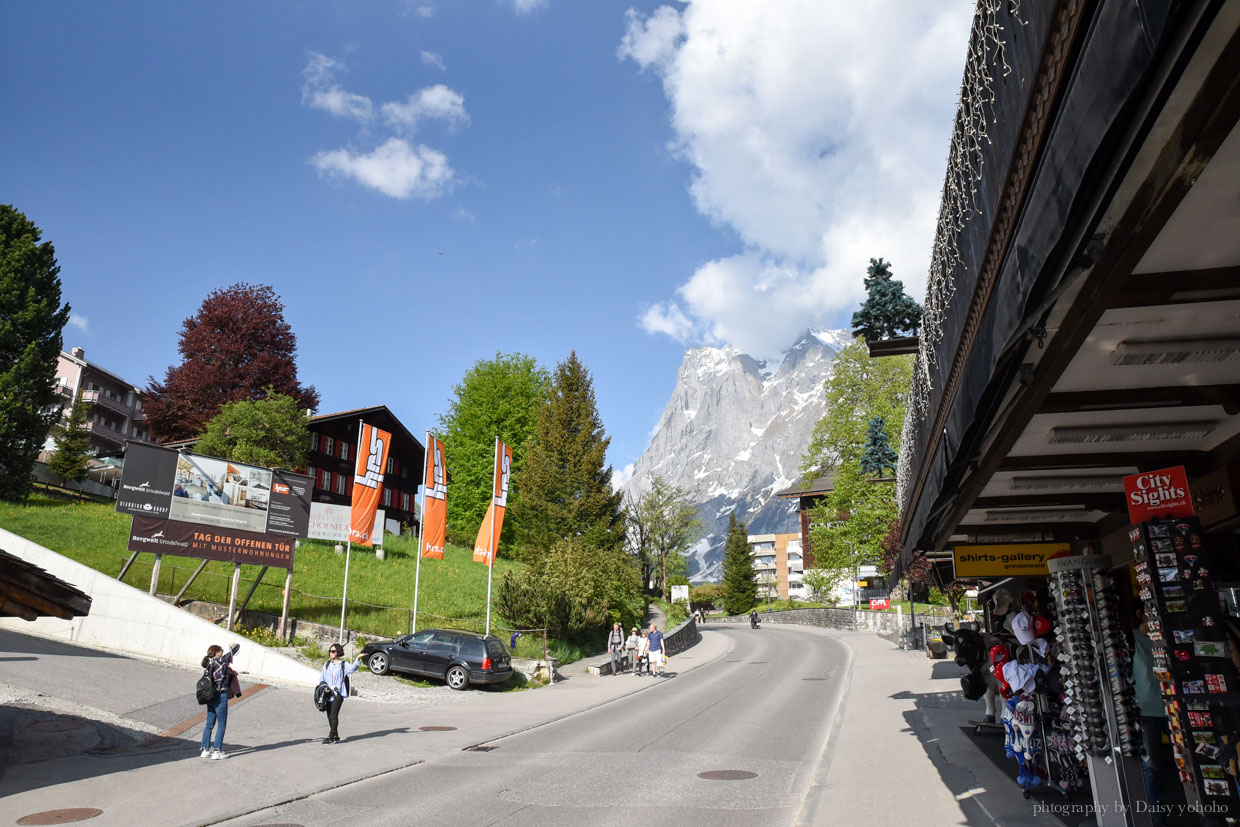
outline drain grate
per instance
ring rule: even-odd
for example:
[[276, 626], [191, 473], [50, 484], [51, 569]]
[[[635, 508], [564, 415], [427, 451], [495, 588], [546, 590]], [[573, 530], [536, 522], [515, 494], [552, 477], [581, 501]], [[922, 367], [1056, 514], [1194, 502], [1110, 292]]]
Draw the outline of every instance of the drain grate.
[[430, 732], [436, 732], [455, 731], [458, 727], [453, 726], [429, 725], [419, 727], [419, 731]]
[[37, 722], [30, 725], [28, 729], [35, 731], [46, 732], [60, 732], [69, 731], [81, 728], [84, 724], [80, 721], [68, 720], [47, 720]]
[[58, 825], [82, 821], [102, 815], [103, 811], [97, 808], [68, 808], [40, 812], [31, 814], [18, 819], [17, 824], [22, 825]]
[[744, 780], [757, 777], [757, 773], [743, 770], [715, 770], [698, 773], [698, 777], [707, 780], [722, 780], [727, 781]]
[[467, 751], [488, 752], [496, 749], [499, 747], [492, 745], [477, 745], [464, 748], [463, 751]]

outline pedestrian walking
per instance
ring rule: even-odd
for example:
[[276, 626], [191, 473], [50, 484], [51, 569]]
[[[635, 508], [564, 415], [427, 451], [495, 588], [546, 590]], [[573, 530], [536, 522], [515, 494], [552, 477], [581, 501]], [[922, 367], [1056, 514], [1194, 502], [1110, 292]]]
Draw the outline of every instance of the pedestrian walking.
[[619, 622], [615, 622], [609, 634], [607, 644], [611, 659], [612, 675], [618, 675], [623, 674], [625, 657], [624, 649], [625, 637], [622, 626]]
[[[233, 644], [227, 652], [219, 645], [211, 645], [202, 661], [202, 667], [209, 672], [214, 694], [212, 701], [207, 704], [207, 717], [201, 741], [201, 757], [217, 760], [227, 759], [228, 755], [223, 750], [223, 740], [226, 729], [229, 697], [241, 696], [239, 682], [235, 672], [229, 665], [241, 645]], [[214, 729], [214, 740], [212, 746], [212, 733]]]
[[661, 676], [663, 669], [664, 645], [664, 638], [662, 633], [658, 629], [655, 623], [651, 622], [648, 636], [649, 646], [649, 664], [652, 676]]
[[637, 627], [632, 627], [629, 635], [625, 642], [625, 647], [626, 657], [634, 670], [639, 668], [637, 656], [638, 643], [640, 639]]
[[339, 713], [344, 701], [350, 693], [348, 675], [357, 671], [361, 661], [360, 655], [352, 662], [343, 661], [344, 650], [341, 644], [332, 644], [329, 648], [329, 659], [323, 667], [320, 678], [321, 682], [326, 683], [333, 693], [326, 709], [330, 730], [328, 737], [324, 739], [323, 744], [332, 744], [339, 743], [338, 727]]
[[635, 675], [640, 676], [644, 665], [648, 674], [649, 672], [649, 664], [648, 649], [649, 643], [647, 630], [643, 629], [641, 632], [637, 642], [635, 661]]

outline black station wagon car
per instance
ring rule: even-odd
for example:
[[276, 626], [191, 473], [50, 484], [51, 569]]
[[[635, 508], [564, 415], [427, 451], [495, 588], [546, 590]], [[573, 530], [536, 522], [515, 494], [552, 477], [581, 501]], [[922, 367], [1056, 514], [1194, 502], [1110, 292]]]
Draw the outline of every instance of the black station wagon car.
[[389, 641], [370, 643], [363, 648], [361, 656], [372, 672], [381, 676], [391, 671], [442, 679], [454, 690], [464, 690], [472, 684], [496, 684], [506, 682], [512, 675], [510, 655], [503, 641], [493, 636], [453, 630], [424, 630]]

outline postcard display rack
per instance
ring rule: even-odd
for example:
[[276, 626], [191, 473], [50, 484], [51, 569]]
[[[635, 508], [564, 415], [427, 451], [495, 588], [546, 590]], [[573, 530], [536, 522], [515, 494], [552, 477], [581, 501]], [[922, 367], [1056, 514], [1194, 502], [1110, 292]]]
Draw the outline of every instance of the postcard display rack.
[[1112, 563], [1106, 555], [1082, 555], [1048, 559], [1057, 614], [1057, 635], [1066, 702], [1073, 720], [1078, 753], [1086, 759], [1099, 825], [1151, 825], [1149, 813], [1132, 803], [1146, 798], [1140, 760], [1141, 740], [1138, 728], [1139, 713], [1131, 681], [1130, 658], [1109, 569]]
[[1234, 817], [1240, 814], [1236, 793], [1236, 748], [1240, 724], [1240, 683], [1231, 659], [1226, 626], [1210, 571], [1208, 555], [1197, 518], [1176, 518], [1146, 522], [1131, 531], [1138, 585], [1145, 608], [1153, 651], [1154, 669], [1166, 707], [1174, 757], [1189, 805], [1201, 813]]

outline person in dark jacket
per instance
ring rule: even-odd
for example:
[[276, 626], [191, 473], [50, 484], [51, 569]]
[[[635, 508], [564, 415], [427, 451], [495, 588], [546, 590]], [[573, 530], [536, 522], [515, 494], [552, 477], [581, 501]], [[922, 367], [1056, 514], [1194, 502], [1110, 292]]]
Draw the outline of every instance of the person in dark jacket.
[[[207, 717], [201, 743], [201, 757], [219, 760], [229, 757], [222, 749], [227, 720], [229, 697], [240, 696], [239, 685], [236, 674], [229, 665], [239, 648], [239, 644], [233, 644], [226, 653], [220, 645], [211, 645], [202, 661], [202, 667], [208, 671], [215, 691], [213, 700], [207, 704]], [[211, 738], [213, 729], [215, 730], [213, 749]]]
[[607, 645], [611, 660], [612, 675], [623, 675], [625, 661], [625, 637], [622, 626], [619, 622], [615, 622], [608, 638]]
[[324, 739], [323, 744], [332, 744], [339, 743], [338, 727], [339, 713], [344, 701], [349, 695], [350, 689], [347, 676], [358, 670], [361, 660], [360, 654], [352, 663], [343, 660], [344, 650], [341, 644], [332, 644], [329, 649], [329, 659], [323, 667], [320, 678], [321, 682], [326, 683], [332, 691], [332, 696], [327, 706], [326, 712], [330, 728], [328, 737]]

